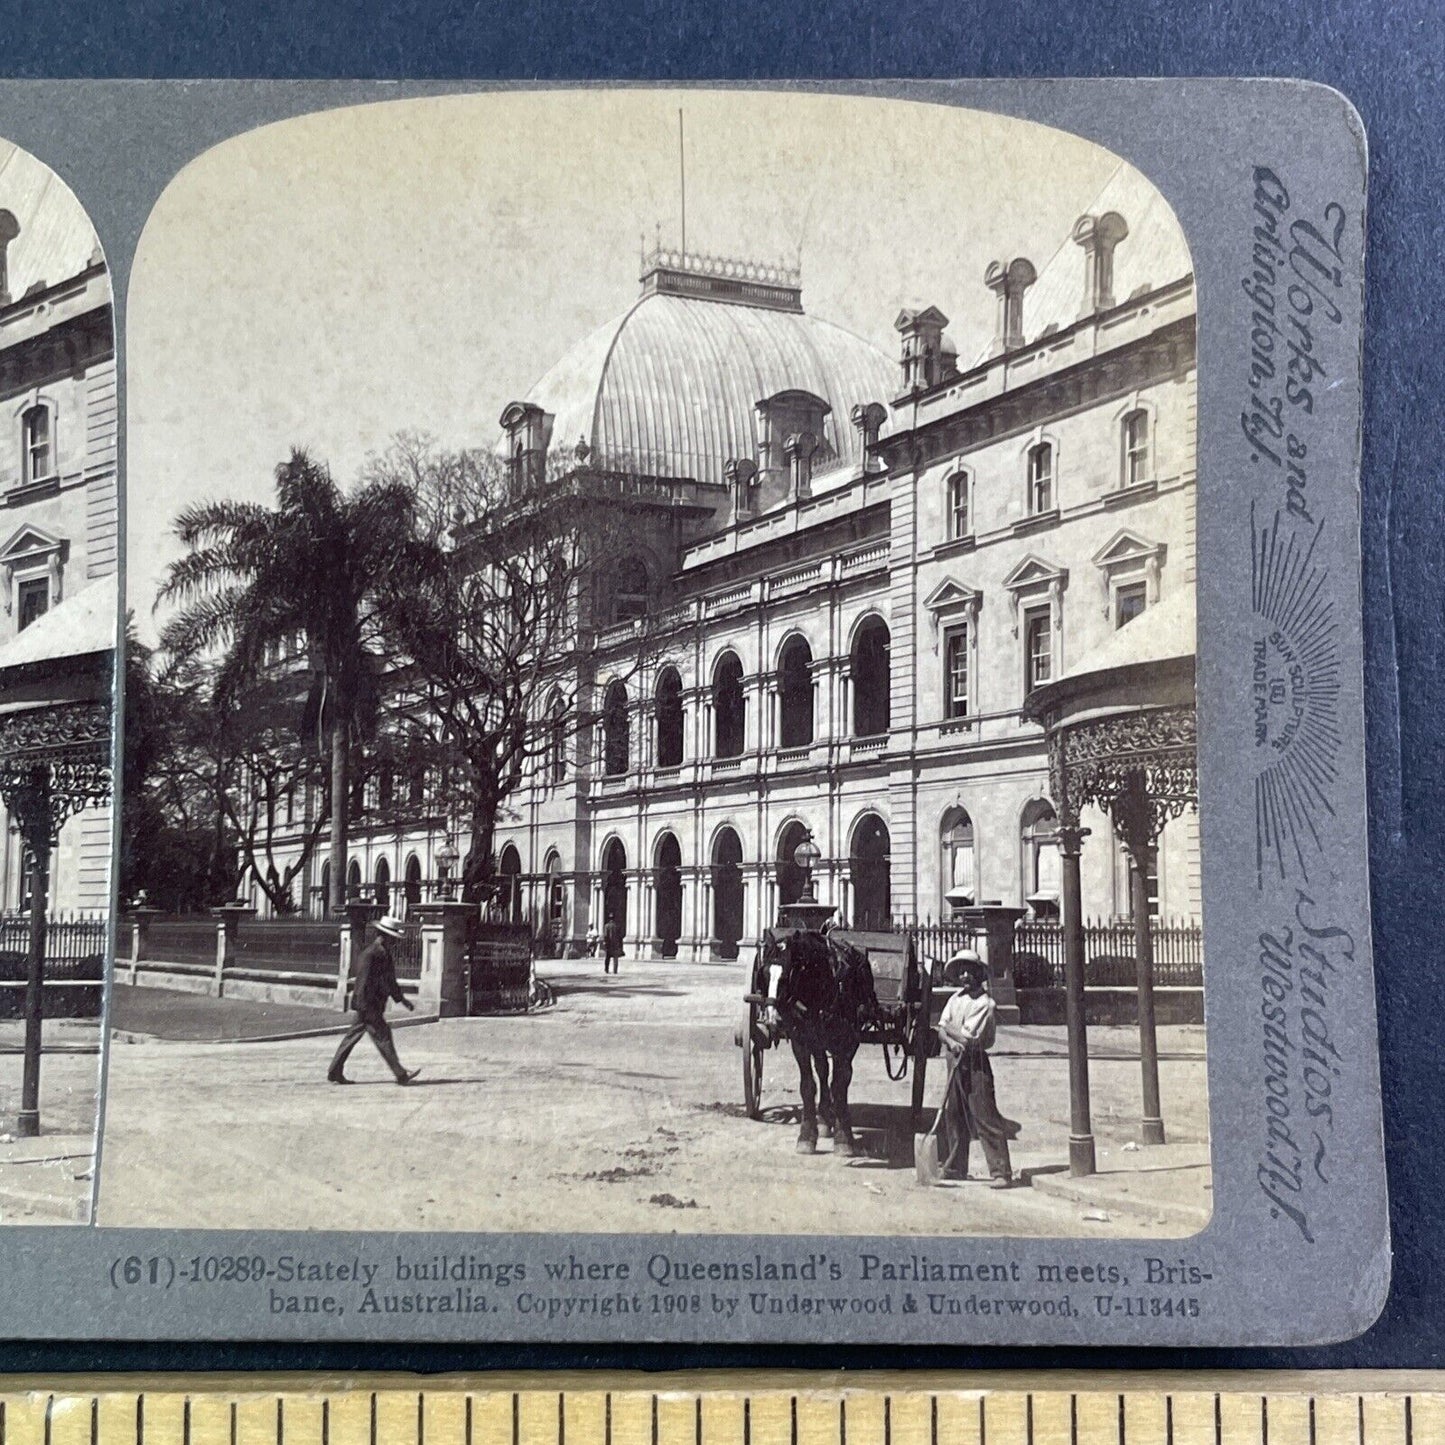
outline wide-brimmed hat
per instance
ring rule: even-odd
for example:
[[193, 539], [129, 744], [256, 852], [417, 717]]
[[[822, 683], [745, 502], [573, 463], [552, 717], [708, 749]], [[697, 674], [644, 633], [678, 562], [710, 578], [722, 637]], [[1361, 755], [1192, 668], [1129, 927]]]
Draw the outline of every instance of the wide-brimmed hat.
[[945, 963], [943, 973], [946, 982], [962, 984], [968, 977], [973, 976], [986, 983], [989, 977], [988, 966], [974, 949], [959, 949]]
[[405, 928], [403, 920], [396, 916], [387, 914], [377, 920], [375, 924], [377, 931], [389, 937], [398, 938], [403, 936]]

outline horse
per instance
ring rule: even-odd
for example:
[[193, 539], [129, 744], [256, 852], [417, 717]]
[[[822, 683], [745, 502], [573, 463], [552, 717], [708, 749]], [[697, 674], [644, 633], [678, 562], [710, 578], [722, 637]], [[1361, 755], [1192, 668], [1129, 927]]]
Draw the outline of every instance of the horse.
[[880, 1017], [871, 968], [865, 955], [847, 942], [807, 930], [784, 931], [765, 930], [755, 967], [754, 990], [767, 1000], [760, 1025], [770, 1042], [787, 1037], [799, 1067], [802, 1121], [796, 1148], [799, 1153], [816, 1153], [821, 1117], [824, 1138], [836, 1135], [835, 1152], [850, 1158], [861, 1152], [852, 1130], [847, 1096], [862, 1029]]

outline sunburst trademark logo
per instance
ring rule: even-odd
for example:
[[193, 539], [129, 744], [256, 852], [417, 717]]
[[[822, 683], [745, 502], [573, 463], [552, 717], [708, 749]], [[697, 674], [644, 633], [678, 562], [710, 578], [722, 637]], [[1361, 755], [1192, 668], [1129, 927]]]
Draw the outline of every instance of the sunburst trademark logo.
[[1267, 525], [1260, 526], [1250, 509], [1254, 538], [1252, 570], [1254, 620], [1250, 687], [1254, 741], [1257, 883], [1262, 886], [1266, 870], [1283, 878], [1293, 873], [1306, 880], [1320, 847], [1321, 818], [1332, 815], [1339, 747], [1340, 658], [1335, 608], [1328, 591], [1326, 570], [1313, 559], [1323, 524], [1303, 533], [1297, 521], [1276, 513]]

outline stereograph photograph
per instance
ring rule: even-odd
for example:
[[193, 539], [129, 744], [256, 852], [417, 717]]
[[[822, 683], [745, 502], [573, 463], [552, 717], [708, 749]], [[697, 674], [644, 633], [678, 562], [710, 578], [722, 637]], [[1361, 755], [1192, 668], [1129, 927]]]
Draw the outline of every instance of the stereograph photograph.
[[116, 353], [109, 268], [90, 219], [64, 180], [32, 154], [0, 137], [0, 1132], [0, 1224], [83, 1224], [91, 1215], [111, 873], [112, 690], [118, 597]]
[[166, 1227], [801, 1235], [1189, 1237], [1211, 1218], [1211, 1164], [1195, 728], [1196, 298], [1189, 242], [1156, 186], [1117, 155], [1064, 131], [982, 112], [879, 99], [703, 91], [468, 95], [345, 107], [254, 129], [203, 152], [168, 184], [141, 234], [128, 293], [126, 786], [99, 1223]]

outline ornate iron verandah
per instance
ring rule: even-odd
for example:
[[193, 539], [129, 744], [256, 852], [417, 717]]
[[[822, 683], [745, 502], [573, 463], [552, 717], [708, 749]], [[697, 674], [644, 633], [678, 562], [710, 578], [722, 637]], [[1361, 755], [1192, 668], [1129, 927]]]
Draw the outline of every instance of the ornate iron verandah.
[[1058, 813], [1071, 1107], [1070, 1168], [1075, 1175], [1094, 1173], [1095, 1153], [1090, 1111], [1080, 859], [1089, 830], [1080, 824], [1082, 809], [1092, 806], [1107, 814], [1128, 856], [1135, 946], [1142, 1083], [1141, 1143], [1160, 1144], [1166, 1140], [1160, 1100], [1147, 882], [1163, 826], [1198, 804], [1192, 597], [1182, 596], [1173, 606], [1159, 606], [1120, 629], [1101, 652], [1061, 678], [1034, 691], [1024, 711], [1044, 724], [1047, 734], [1051, 793]]
[[0, 795], [25, 844], [30, 876], [23, 1079], [16, 1133], [32, 1137], [40, 1132], [39, 1097], [47, 914], [49, 910], [52, 855], [66, 821], [83, 807], [107, 803], [111, 796], [113, 633], [113, 600], [81, 594], [38, 622], [0, 654]]

